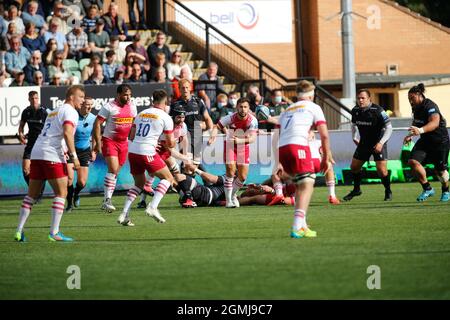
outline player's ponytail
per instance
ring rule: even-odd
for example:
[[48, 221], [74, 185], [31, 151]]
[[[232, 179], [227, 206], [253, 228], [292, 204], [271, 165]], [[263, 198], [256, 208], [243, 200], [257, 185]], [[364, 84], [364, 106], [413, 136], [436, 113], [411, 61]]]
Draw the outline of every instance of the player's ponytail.
[[411, 94], [419, 94], [423, 97], [425, 98], [424, 94], [425, 92], [425, 87], [423, 83], [419, 83], [418, 85], [414, 86], [410, 89], [408, 93]]

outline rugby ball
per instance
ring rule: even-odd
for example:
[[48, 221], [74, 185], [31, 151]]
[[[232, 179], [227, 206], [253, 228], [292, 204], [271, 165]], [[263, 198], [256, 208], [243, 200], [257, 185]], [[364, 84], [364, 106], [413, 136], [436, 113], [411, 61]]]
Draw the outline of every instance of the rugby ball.
[[266, 120], [268, 119], [270, 115], [270, 111], [268, 107], [262, 105], [258, 105], [260, 106], [257, 106], [256, 111], [255, 109], [256, 116], [258, 120]]

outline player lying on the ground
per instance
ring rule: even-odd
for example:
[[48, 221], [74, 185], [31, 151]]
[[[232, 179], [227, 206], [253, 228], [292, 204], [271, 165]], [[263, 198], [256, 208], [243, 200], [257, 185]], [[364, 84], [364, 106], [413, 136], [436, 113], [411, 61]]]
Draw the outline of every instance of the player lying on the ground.
[[[274, 188], [268, 185], [263, 184], [259, 185], [253, 185], [255, 184], [248, 185], [245, 191], [238, 198], [240, 205], [244, 206], [247, 205], [278, 205], [282, 204], [287, 205], [294, 205], [295, 201], [295, 185], [291, 183], [289, 184], [281, 184], [282, 197], [278, 197], [275, 192]], [[276, 196], [280, 200], [275, 202], [273, 201]]]

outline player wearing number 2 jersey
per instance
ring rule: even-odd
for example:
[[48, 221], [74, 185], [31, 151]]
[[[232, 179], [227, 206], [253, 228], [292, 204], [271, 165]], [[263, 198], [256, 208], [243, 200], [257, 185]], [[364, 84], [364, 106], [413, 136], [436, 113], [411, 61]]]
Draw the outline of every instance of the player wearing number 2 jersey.
[[173, 119], [165, 112], [167, 100], [167, 93], [163, 90], [156, 90], [153, 94], [153, 98], [154, 106], [139, 113], [134, 122], [130, 135], [131, 142], [128, 156], [130, 165], [130, 170], [135, 182], [135, 186], [128, 191], [127, 196], [122, 214], [118, 217], [118, 223], [127, 226], [134, 226], [129, 217], [129, 210], [134, 200], [143, 190], [145, 183], [145, 170], [150, 174], [159, 177], [160, 181], [154, 192], [152, 202], [150, 202], [145, 211], [147, 215], [155, 219], [157, 222], [164, 223], [165, 219], [161, 216], [157, 208], [159, 203], [168, 189], [173, 183], [173, 177], [165, 163], [156, 150], [160, 136], [164, 133], [165, 137], [164, 145], [169, 148], [175, 147], [175, 141], [173, 137]]
[[[102, 209], [109, 213], [116, 209], [111, 203], [111, 199], [114, 192], [117, 180], [117, 176], [126, 159], [128, 151], [128, 137], [132, 126], [133, 120], [137, 113], [136, 107], [131, 101], [131, 87], [125, 84], [118, 86], [116, 99], [104, 105], [99, 112], [96, 120], [94, 124], [94, 130], [95, 150], [98, 154], [101, 151], [106, 161], [108, 169], [104, 182], [104, 197]], [[101, 124], [106, 121], [106, 125], [101, 138]]]
[[308, 81], [304, 80], [298, 84], [297, 89], [299, 101], [287, 108], [285, 112], [281, 114], [279, 121], [280, 128], [279, 149], [279, 160], [286, 172], [292, 177], [292, 181], [296, 183], [295, 204], [295, 214], [294, 221], [291, 233], [291, 238], [316, 237], [316, 232], [309, 229], [306, 222], [306, 214], [313, 191], [315, 175], [308, 138], [310, 130], [312, 126], [316, 127], [320, 135], [322, 143], [323, 154], [321, 162], [321, 171], [327, 172], [333, 161], [330, 149], [327, 126], [323, 112], [319, 106], [313, 103], [315, 86]]
[[74, 168], [78, 169], [80, 165], [75, 149], [74, 138], [74, 134], [78, 121], [78, 114], [76, 110], [79, 109], [84, 100], [84, 90], [82, 86], [72, 86], [67, 90], [65, 104], [49, 113], [46, 119], [43, 130], [37, 139], [31, 153], [31, 160], [30, 177], [28, 194], [24, 199], [20, 210], [18, 227], [15, 236], [15, 241], [26, 241], [23, 230], [25, 224], [36, 198], [39, 196], [43, 184], [47, 179], [55, 194], [52, 205], [52, 218], [50, 232], [48, 237], [50, 241], [72, 241], [72, 239], [63, 235], [59, 230], [60, 223], [64, 209], [65, 200], [67, 193], [67, 171], [65, 153], [68, 150], [69, 157], [73, 160]]

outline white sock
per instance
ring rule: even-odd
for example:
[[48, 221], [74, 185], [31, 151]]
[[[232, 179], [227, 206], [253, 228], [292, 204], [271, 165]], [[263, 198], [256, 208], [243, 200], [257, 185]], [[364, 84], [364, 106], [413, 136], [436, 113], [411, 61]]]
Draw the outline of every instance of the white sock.
[[51, 225], [50, 232], [53, 236], [59, 232], [59, 228], [63, 213], [64, 210], [65, 200], [64, 198], [56, 197], [54, 197], [52, 205], [52, 211], [51, 209], [52, 215], [52, 220]]
[[141, 192], [142, 190], [138, 187], [137, 186], [133, 186], [127, 193], [127, 195], [124, 206], [123, 210], [123, 214], [124, 212], [127, 218], [129, 214], [129, 210], [132, 204], [136, 198]]
[[112, 197], [113, 193], [114, 192], [117, 180], [116, 175], [112, 173], [107, 173], [105, 177], [104, 184], [104, 200], [113, 198]]
[[300, 209], [296, 209], [295, 212], [294, 217], [293, 228], [294, 230], [298, 230], [302, 228], [307, 228], [306, 219], [306, 213], [305, 211]]
[[281, 182], [275, 182], [273, 185], [275, 192], [277, 196], [283, 196], [283, 187]]
[[236, 195], [237, 191], [241, 190], [240, 189], [244, 184], [245, 181], [246, 180], [242, 181], [237, 177], [236, 177], [233, 182], [232, 197], [235, 195]]
[[34, 199], [28, 196], [25, 196], [22, 203], [19, 214], [19, 223], [16, 231], [18, 232], [22, 232], [25, 224], [28, 218], [34, 203]]
[[329, 196], [334, 197], [336, 197], [335, 190], [335, 180], [329, 180], [331, 181], [327, 181], [326, 184], [328, 188], [328, 190]]
[[150, 206], [150, 208], [156, 209], [158, 206], [160, 202], [170, 186], [171, 185], [169, 181], [168, 180], [162, 179], [157, 186], [154, 192], [154, 195], [152, 201], [149, 206]]
[[225, 192], [226, 202], [231, 202], [233, 187], [233, 178], [231, 177], [225, 176], [224, 185]]

